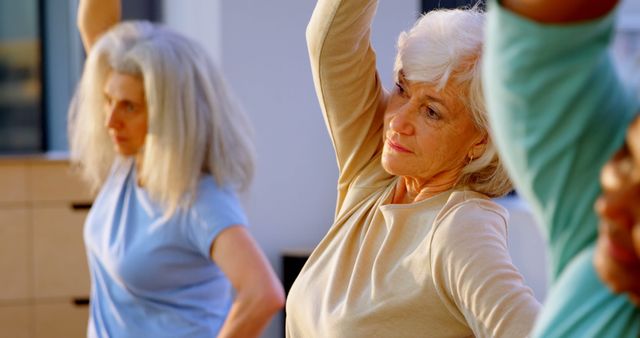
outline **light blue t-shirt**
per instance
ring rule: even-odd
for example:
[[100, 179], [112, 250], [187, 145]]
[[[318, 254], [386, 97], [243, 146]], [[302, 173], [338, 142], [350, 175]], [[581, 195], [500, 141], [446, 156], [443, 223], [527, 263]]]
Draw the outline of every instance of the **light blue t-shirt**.
[[247, 220], [233, 191], [218, 187], [211, 176], [203, 175], [199, 181], [196, 202], [187, 210], [177, 210], [170, 219], [163, 218], [163, 209], [149, 197], [145, 190], [136, 184], [135, 166], [131, 159], [116, 162], [108, 179], [97, 197], [85, 223], [84, 235], [92, 281], [88, 337], [140, 338], [145, 337], [215, 337], [223, 324], [232, 303], [232, 288], [230, 282], [210, 257], [210, 244], [222, 230], [233, 225], [247, 225]]
[[600, 192], [599, 173], [603, 165], [623, 143], [626, 128], [638, 108], [638, 104], [623, 87], [616, 74], [608, 50], [613, 31], [614, 14], [598, 20], [568, 25], [544, 25], [521, 17], [501, 7], [494, 0], [489, 7], [487, 33], [483, 69], [484, 88], [495, 142], [520, 194], [530, 203], [548, 238], [551, 269], [551, 288], [534, 329], [534, 337], [638, 337], [640, 332], [640, 310], [633, 306], [625, 295], [614, 295], [598, 278], [592, 263], [598, 220], [593, 205]]

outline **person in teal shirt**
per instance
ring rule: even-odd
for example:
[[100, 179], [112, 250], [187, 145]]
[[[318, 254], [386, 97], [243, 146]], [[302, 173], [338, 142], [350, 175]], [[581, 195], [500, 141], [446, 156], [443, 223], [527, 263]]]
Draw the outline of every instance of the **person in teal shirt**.
[[[638, 104], [623, 86], [617, 76], [607, 49], [613, 33], [615, 1], [565, 1], [549, 0], [525, 1], [507, 0], [500, 3], [492, 2], [489, 7], [483, 83], [495, 140], [519, 193], [530, 203], [539, 222], [544, 225], [550, 253], [551, 289], [533, 332], [535, 337], [638, 337], [640, 333], [640, 311], [625, 293], [615, 294], [598, 276], [603, 274], [602, 266], [594, 267], [594, 257], [611, 256], [597, 243], [599, 219], [593, 205], [601, 194], [599, 179], [601, 168], [624, 143], [626, 129], [638, 109]], [[630, 266], [640, 267], [636, 252]], [[615, 291], [628, 291], [620, 288]]]

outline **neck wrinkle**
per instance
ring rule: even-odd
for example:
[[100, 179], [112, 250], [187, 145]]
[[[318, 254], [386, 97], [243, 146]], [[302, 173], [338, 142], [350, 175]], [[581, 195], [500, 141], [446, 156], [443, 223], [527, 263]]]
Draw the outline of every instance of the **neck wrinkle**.
[[461, 176], [460, 174], [461, 170], [459, 170], [451, 178], [443, 177], [440, 179], [436, 178], [432, 178], [428, 180], [422, 180], [406, 176], [400, 177], [396, 186], [392, 200], [392, 204], [406, 204], [415, 203], [429, 198], [454, 188], [458, 183]]

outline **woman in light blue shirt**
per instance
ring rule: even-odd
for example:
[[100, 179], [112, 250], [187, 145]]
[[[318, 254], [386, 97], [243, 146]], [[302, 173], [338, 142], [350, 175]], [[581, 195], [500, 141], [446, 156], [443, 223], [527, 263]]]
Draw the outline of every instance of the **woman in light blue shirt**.
[[268, 262], [246, 229], [247, 220], [234, 190], [248, 185], [253, 171], [253, 155], [246, 118], [233, 102], [217, 69], [200, 46], [169, 29], [146, 22], [120, 22], [120, 4], [118, 0], [80, 0], [78, 24], [88, 55], [81, 81], [70, 111], [70, 140], [72, 157], [79, 165], [84, 176], [99, 192], [85, 225], [84, 234], [92, 280], [91, 306], [88, 337], [258, 337], [270, 319], [283, 305], [283, 290]]

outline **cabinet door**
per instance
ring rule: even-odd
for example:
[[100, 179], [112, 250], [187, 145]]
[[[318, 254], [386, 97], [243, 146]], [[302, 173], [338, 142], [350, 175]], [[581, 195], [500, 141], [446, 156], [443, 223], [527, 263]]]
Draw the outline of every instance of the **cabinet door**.
[[86, 259], [86, 253], [83, 241], [83, 225], [87, 212], [75, 210], [65, 206], [55, 207], [45, 207], [37, 206], [32, 208], [33, 220], [34, 281], [34, 293], [37, 301], [42, 298], [55, 298], [62, 297], [68, 301], [76, 297], [88, 297], [90, 289], [90, 279]]
[[35, 305], [34, 316], [34, 338], [84, 338], [87, 336], [88, 306], [77, 306], [68, 300], [68, 302], [50, 303], [41, 303]]
[[49, 202], [53, 201], [72, 202], [86, 202], [92, 200], [88, 187], [81, 179], [79, 173], [72, 170], [67, 162], [63, 161], [35, 161], [29, 164], [29, 195], [32, 202]]
[[31, 338], [30, 331], [31, 321], [30, 306], [28, 305], [0, 305], [0, 337], [23, 338]]
[[[0, 301], [5, 300], [13, 300], [26, 299], [31, 297], [31, 286], [30, 263], [31, 259], [30, 246], [30, 226], [28, 220], [28, 216], [27, 209], [23, 207], [16, 208], [0, 206], [0, 287]], [[0, 335], [1, 338], [6, 336]]]
[[28, 198], [27, 193], [27, 168], [26, 164], [20, 163], [0, 163], [0, 202], [26, 202]]

